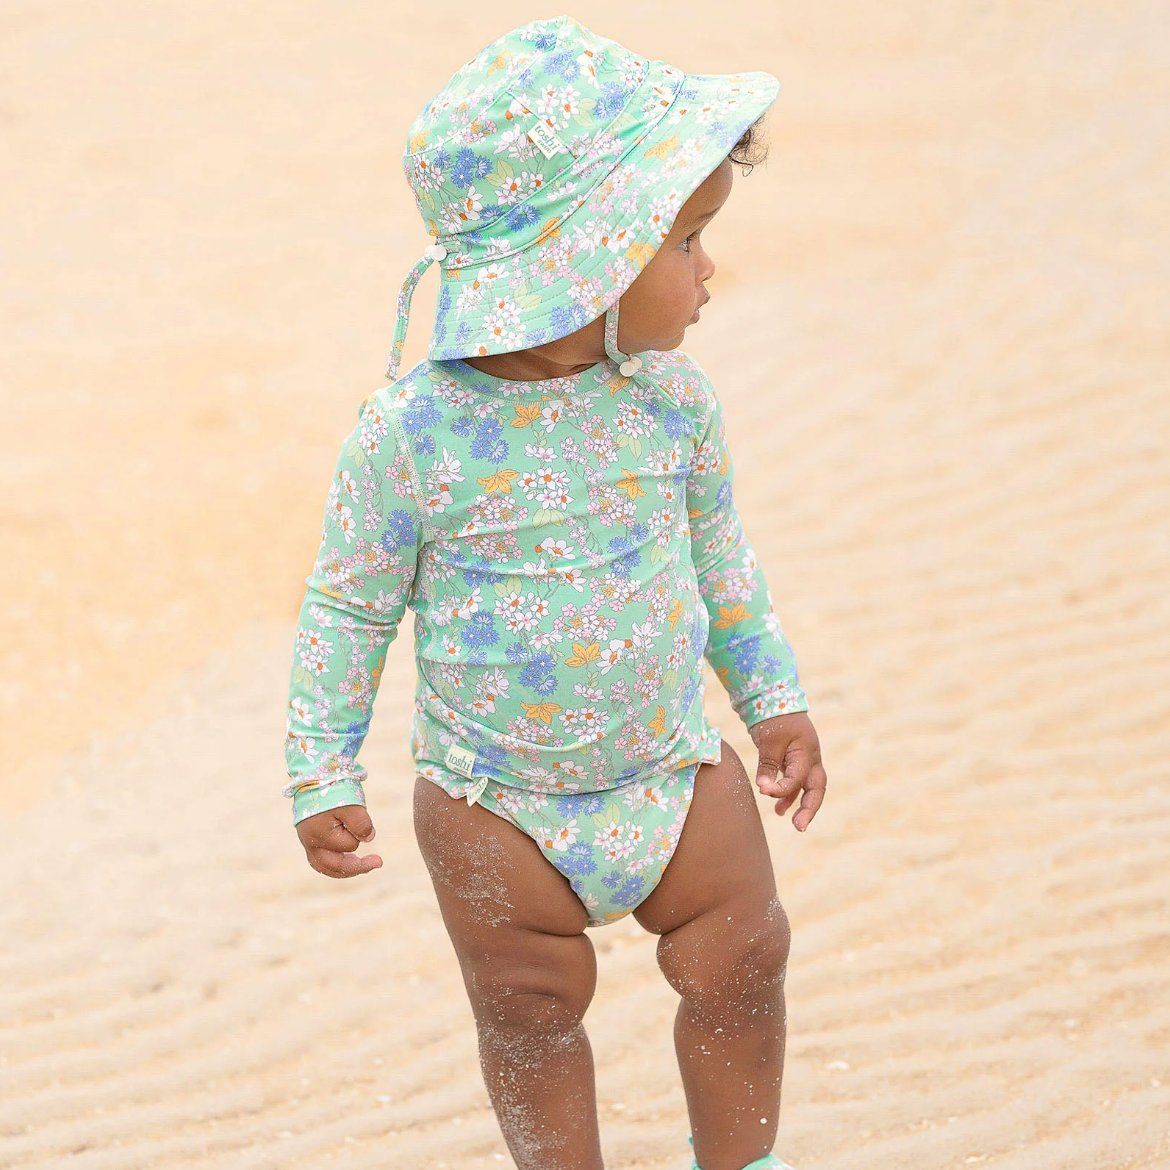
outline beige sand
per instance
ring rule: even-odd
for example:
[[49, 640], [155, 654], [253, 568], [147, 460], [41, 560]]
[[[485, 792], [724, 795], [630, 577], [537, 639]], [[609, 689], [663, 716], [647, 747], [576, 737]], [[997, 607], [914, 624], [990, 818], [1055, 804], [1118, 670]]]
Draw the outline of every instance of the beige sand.
[[[604, 2], [577, 13], [596, 29], [697, 71], [763, 66], [783, 78], [771, 165], [741, 185], [708, 240], [721, 266], [701, 329], [688, 341], [723, 389], [740, 473], [739, 501], [802, 663], [831, 770], [831, 800], [808, 837], [768, 824], [794, 927], [786, 1103], [779, 1149], [802, 1170], [941, 1170], [978, 1163], [1015, 1170], [1170, 1167], [1170, 795], [1167, 398], [1170, 241], [1170, 13], [1159, 3], [1029, 0], [634, 5]], [[410, 831], [404, 706], [412, 685], [408, 637], [395, 650], [366, 757], [383, 870], [337, 884], [307, 869], [278, 791], [288, 640], [336, 447], [385, 358], [397, 281], [425, 243], [396, 160], [408, 118], [455, 66], [508, 24], [545, 12], [523, 4], [503, 16], [444, 0], [429, 5], [25, 2], [4, 6], [0, 268], [4, 275], [3, 548], [4, 916], [0, 988], [0, 1167], [488, 1168], [508, 1164], [479, 1080], [468, 1010]], [[591, 1015], [610, 1164], [685, 1170], [685, 1116], [669, 1045], [673, 997], [655, 973], [652, 942], [626, 922], [595, 933], [602, 983]], [[747, 741], [716, 694], [711, 707], [739, 749]], [[426, 313], [417, 313], [410, 354], [420, 353]]]

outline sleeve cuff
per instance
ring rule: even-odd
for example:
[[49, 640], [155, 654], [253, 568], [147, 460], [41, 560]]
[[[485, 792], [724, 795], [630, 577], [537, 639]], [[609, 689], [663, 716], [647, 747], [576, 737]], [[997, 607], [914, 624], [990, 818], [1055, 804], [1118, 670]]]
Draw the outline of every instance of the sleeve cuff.
[[809, 711], [808, 702], [804, 691], [798, 684], [790, 683], [775, 687], [736, 707], [738, 713], [749, 730], [757, 723], [782, 715]]
[[293, 797], [293, 817], [294, 825], [312, 815], [346, 805], [359, 805], [365, 808], [366, 802], [361, 782], [346, 779], [335, 781], [327, 785], [298, 790]]

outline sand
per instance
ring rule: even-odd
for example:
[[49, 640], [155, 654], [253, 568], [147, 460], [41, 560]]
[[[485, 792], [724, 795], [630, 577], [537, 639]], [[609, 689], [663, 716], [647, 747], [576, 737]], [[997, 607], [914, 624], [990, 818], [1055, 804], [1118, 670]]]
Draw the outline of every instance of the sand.
[[[1167, 460], [1170, 280], [1170, 14], [1158, 3], [947, 3], [771, 5], [740, 0], [718, 6], [598, 3], [576, 13], [598, 30], [695, 71], [766, 67], [782, 78], [770, 164], [739, 185], [708, 238], [719, 267], [702, 325], [686, 342], [722, 388], [737, 463], [739, 504], [799, 656], [830, 770], [830, 801], [805, 837], [763, 808], [793, 935], [785, 1104], [778, 1149], [801, 1170], [942, 1170], [979, 1164], [1011, 1170], [1115, 1170], [1170, 1166], [1170, 715], [1170, 465]], [[0, 1166], [51, 1168], [473, 1168], [509, 1165], [479, 1078], [468, 1006], [410, 830], [405, 704], [413, 683], [408, 633], [393, 650], [365, 760], [383, 870], [336, 883], [307, 868], [280, 793], [283, 696], [293, 623], [336, 447], [385, 360], [398, 281], [425, 242], [396, 160], [408, 119], [457, 64], [509, 24], [548, 12], [517, 5], [506, 17], [442, 0], [426, 6], [61, 3], [9, 3], [0, 21], [2, 369], [3, 703]], [[610, 1166], [687, 1170], [685, 1113], [669, 1042], [674, 998], [654, 970], [653, 942], [628, 921], [595, 932], [600, 988], [587, 1020], [598, 1054], [604, 1142]], [[749, 743], [715, 690], [710, 710], [741, 753]], [[421, 291], [407, 357], [420, 354], [433, 285]]]

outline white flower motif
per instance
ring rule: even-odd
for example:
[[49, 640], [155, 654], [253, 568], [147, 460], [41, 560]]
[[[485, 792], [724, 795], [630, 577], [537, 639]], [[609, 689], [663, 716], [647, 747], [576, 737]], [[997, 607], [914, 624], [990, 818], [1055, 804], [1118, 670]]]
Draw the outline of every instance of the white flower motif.
[[478, 612], [483, 601], [480, 591], [477, 587], [470, 595], [464, 597], [456, 602], [452, 610], [452, 615], [463, 620], [469, 619], [474, 613]]
[[306, 726], [313, 726], [312, 709], [302, 696], [294, 696], [289, 702], [290, 718]]
[[482, 207], [482, 199], [473, 184], [468, 189], [457, 213], [460, 219], [464, 221], [474, 222], [479, 220]]
[[575, 817], [556, 826], [539, 825], [533, 826], [532, 835], [544, 849], [560, 852], [566, 851], [569, 845], [574, 844], [578, 839], [577, 821]]
[[540, 425], [544, 427], [546, 433], [552, 432], [558, 424], [564, 420], [564, 403], [560, 400], [553, 400], [542, 409], [541, 417], [538, 421]]

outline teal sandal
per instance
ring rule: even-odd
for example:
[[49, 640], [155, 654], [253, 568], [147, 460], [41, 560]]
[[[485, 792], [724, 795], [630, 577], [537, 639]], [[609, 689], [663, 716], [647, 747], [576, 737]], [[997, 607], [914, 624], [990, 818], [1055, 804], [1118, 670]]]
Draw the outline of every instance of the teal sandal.
[[[742, 1167], [742, 1170], [795, 1170], [790, 1165], [777, 1155], [770, 1153]], [[697, 1161], [692, 1160], [692, 1170], [700, 1170]], [[688, 1144], [693, 1148], [693, 1139], [688, 1136]]]

